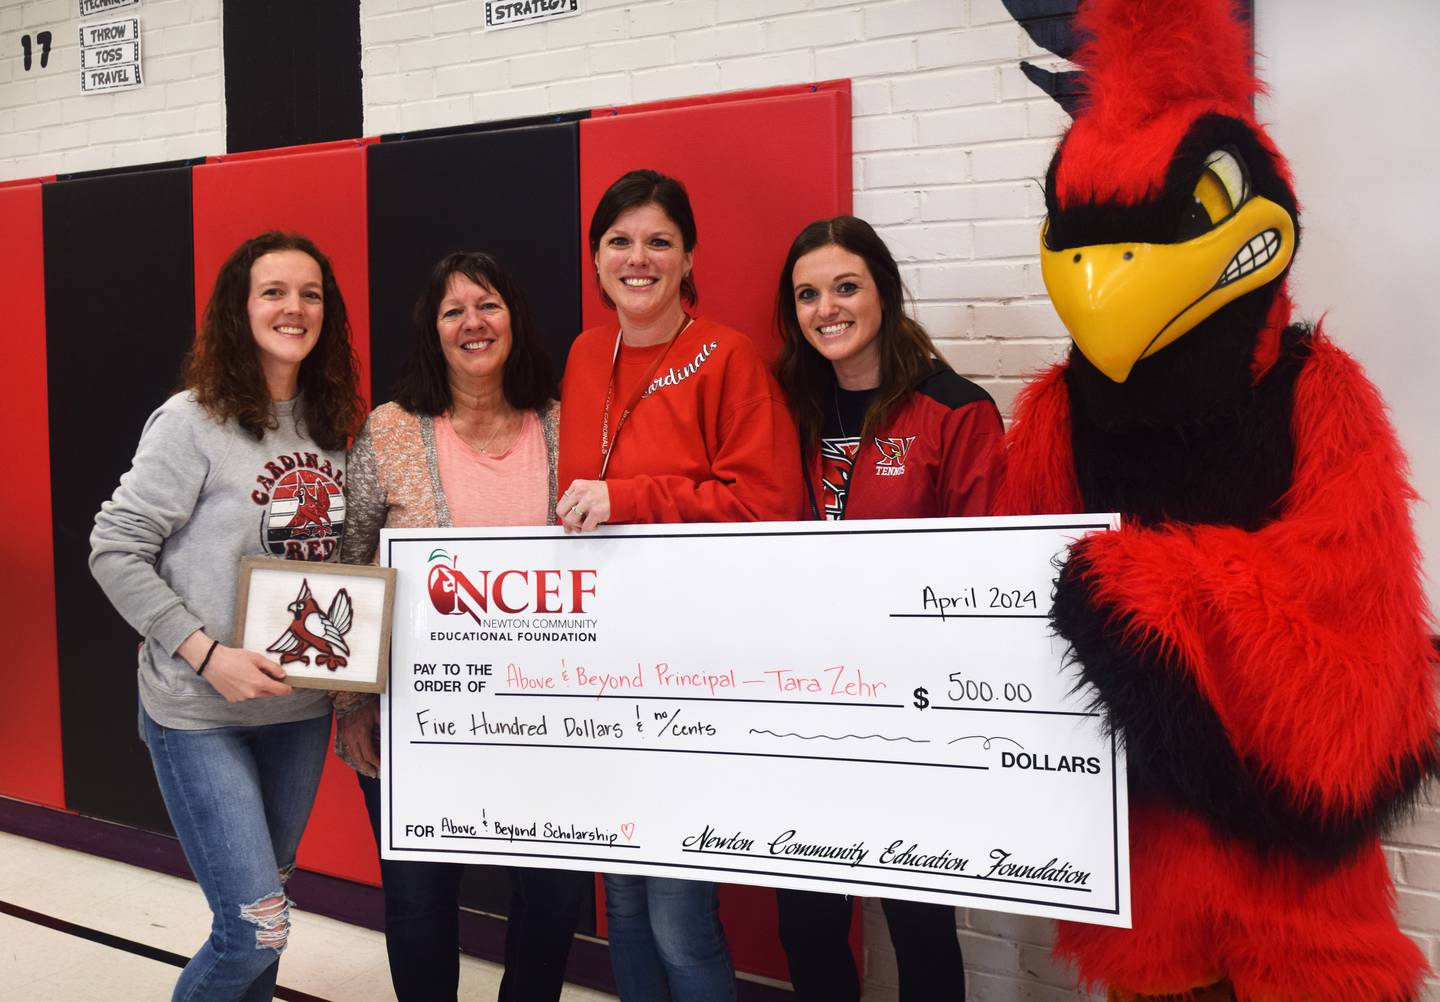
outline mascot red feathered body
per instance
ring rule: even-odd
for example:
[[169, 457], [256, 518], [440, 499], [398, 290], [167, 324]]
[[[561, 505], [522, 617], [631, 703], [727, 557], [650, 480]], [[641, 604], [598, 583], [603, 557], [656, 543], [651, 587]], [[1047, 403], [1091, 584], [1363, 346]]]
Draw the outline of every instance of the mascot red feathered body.
[[1056, 948], [1089, 984], [1107, 984], [1117, 1000], [1141, 994], [1264, 1002], [1401, 1002], [1415, 997], [1427, 962], [1394, 922], [1393, 890], [1377, 836], [1436, 767], [1431, 651], [1402, 455], [1374, 387], [1322, 331], [1293, 323], [1284, 281], [1296, 245], [1298, 216], [1287, 167], [1254, 116], [1248, 35], [1225, 0], [1095, 0], [1076, 16], [1087, 97], [1048, 170], [1042, 266], [1050, 296], [1075, 341], [1068, 359], [1025, 388], [1007, 441], [1009, 472], [998, 510], [1014, 513], [1121, 512], [1122, 528], [1075, 544], [1057, 582], [1052, 621], [1110, 726], [1125, 739], [1131, 787], [1132, 931], [1062, 923]]

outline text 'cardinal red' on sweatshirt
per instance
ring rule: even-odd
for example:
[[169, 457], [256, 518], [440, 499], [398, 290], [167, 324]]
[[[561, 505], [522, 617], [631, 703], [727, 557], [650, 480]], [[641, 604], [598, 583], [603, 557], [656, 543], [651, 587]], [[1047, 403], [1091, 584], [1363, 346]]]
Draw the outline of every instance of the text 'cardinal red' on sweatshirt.
[[614, 438], [624, 408], [648, 376], [649, 381], [618, 433], [605, 477], [610, 492], [611, 523], [737, 522], [801, 519], [804, 493], [796, 430], [781, 393], [746, 335], [699, 317], [671, 341], [655, 346], [622, 346], [617, 360], [614, 356], [618, 325], [610, 324], [582, 332], [571, 348], [562, 385], [563, 418], [560, 433], [559, 484], [562, 491], [575, 479], [598, 479], [601, 468], [607, 392], [613, 367], [614, 384], [607, 427]]

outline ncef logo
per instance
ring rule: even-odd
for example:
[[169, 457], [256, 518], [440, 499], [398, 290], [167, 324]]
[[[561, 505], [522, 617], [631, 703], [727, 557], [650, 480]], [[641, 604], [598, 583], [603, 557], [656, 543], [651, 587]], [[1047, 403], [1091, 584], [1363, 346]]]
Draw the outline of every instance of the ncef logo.
[[443, 615], [469, 615], [481, 624], [481, 615], [503, 614], [584, 615], [586, 599], [595, 597], [598, 571], [594, 569], [483, 569], [466, 573], [458, 568], [458, 555], [453, 557], [437, 548], [429, 556], [430, 567], [427, 578], [427, 588], [432, 606]]

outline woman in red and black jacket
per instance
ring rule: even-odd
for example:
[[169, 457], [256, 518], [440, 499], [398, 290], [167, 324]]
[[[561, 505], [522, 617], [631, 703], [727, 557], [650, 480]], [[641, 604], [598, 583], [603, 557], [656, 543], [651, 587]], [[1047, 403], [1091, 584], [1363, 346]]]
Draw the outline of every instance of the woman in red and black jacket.
[[[785, 343], [775, 371], [797, 419], [812, 519], [911, 518], [987, 515], [1003, 471], [1003, 423], [987, 391], [951, 371], [922, 327], [904, 312], [904, 290], [894, 257], [869, 224], [850, 215], [811, 223], [794, 240], [780, 277], [776, 319]], [[856, 1002], [860, 988], [848, 944], [852, 908], [848, 897], [779, 888], [780, 932], [798, 999]], [[887, 900], [883, 904], [897, 958], [901, 1002], [949, 1002], [965, 998], [964, 972], [952, 906]]]

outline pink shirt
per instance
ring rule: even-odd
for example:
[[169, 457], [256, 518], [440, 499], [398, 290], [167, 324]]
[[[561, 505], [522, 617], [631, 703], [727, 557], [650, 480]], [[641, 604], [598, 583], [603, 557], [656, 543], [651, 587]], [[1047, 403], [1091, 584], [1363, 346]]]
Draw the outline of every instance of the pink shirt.
[[447, 414], [434, 417], [436, 453], [442, 488], [454, 527], [545, 525], [547, 518], [549, 488], [547, 455], [540, 421], [535, 411], [526, 411], [521, 431], [514, 444], [504, 453], [492, 456], [481, 453], [463, 441], [455, 431]]

